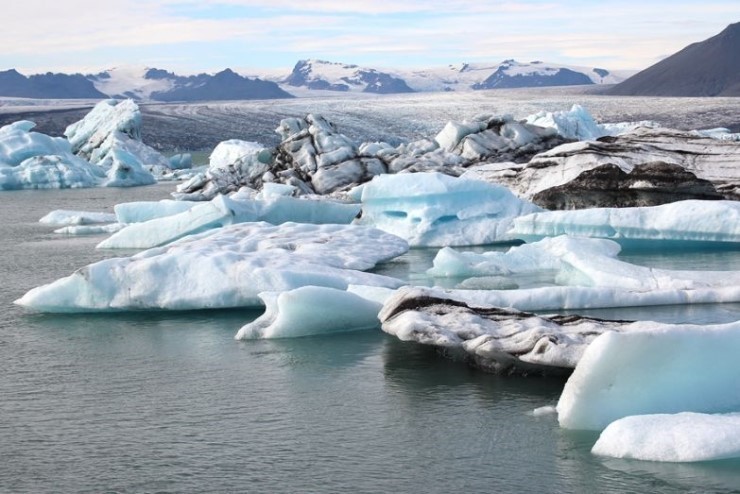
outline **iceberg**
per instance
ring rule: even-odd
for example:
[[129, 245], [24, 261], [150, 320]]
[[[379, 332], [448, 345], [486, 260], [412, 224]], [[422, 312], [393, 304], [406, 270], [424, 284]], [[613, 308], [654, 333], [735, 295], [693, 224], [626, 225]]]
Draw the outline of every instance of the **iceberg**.
[[120, 223], [125, 224], [146, 222], [153, 219], [171, 216], [190, 210], [199, 204], [198, 202], [170, 200], [163, 200], [159, 201], [141, 201], [115, 204], [114, 209], [116, 220]]
[[67, 127], [64, 134], [68, 139], [74, 154], [105, 170], [107, 177], [101, 185], [115, 187], [125, 187], [152, 184], [156, 182], [155, 176], [165, 176], [172, 173], [170, 161], [161, 154], [141, 141], [141, 115], [138, 105], [131, 99], [121, 101], [110, 99], [100, 102], [81, 120]]
[[427, 272], [433, 276], [463, 277], [508, 276], [526, 274], [541, 274], [543, 279], [549, 277], [552, 284], [572, 286], [616, 288], [626, 291], [647, 293], [674, 290], [690, 290], [720, 288], [733, 286], [740, 287], [740, 271], [702, 271], [658, 269], [627, 263], [616, 258], [622, 247], [612, 240], [559, 236], [510, 248], [507, 252], [488, 252], [480, 254], [471, 252], [459, 252], [450, 248], [441, 249], [433, 260], [433, 267]]
[[[238, 200], [219, 195], [211, 201], [200, 203], [184, 203], [193, 207], [182, 207], [184, 211], [167, 216], [154, 217], [146, 221], [131, 224], [99, 244], [97, 248], [148, 248], [167, 244], [185, 236], [228, 225], [239, 223], [264, 221], [274, 224], [291, 222], [317, 224], [349, 224], [359, 213], [360, 209], [359, 205], [345, 204], [327, 200], [314, 200], [275, 195], [268, 199]], [[153, 212], [176, 211], [180, 208], [165, 202], [158, 211], [156, 205], [145, 204], [136, 212], [137, 206], [133, 205], [121, 209], [121, 216], [142, 218], [146, 212], [151, 217]]]
[[405, 341], [411, 341], [440, 348], [446, 355], [454, 357], [458, 354], [464, 360], [479, 368], [496, 373], [541, 373], [558, 374], [565, 373], [574, 368], [587, 346], [597, 335], [610, 330], [623, 330], [630, 327], [630, 323], [569, 315], [543, 316], [485, 305], [468, 304], [431, 289], [415, 287], [403, 287], [387, 300], [379, 315], [383, 331]]
[[329, 287], [344, 290], [349, 284], [372, 285], [395, 288], [403, 283], [398, 279], [362, 272], [408, 251], [408, 244], [402, 239], [375, 229], [349, 225], [315, 225], [288, 223], [278, 226], [262, 223], [247, 223], [228, 226], [186, 238], [174, 244], [141, 252], [131, 257], [107, 259], [87, 266], [67, 277], [31, 290], [15, 302], [19, 305], [45, 312], [75, 312], [159, 309], [178, 310], [261, 306], [263, 302], [258, 295], [267, 291], [281, 292], [309, 285]]
[[608, 134], [607, 132], [596, 122], [588, 111], [580, 105], [574, 104], [569, 111], [564, 111], [548, 112], [542, 111], [527, 117], [526, 123], [540, 127], [553, 129], [560, 135], [568, 139], [581, 140], [593, 140]]
[[226, 194], [238, 191], [242, 186], [260, 186], [268, 176], [273, 159], [273, 152], [260, 144], [255, 142], [232, 139], [218, 143], [210, 155], [208, 168], [203, 172], [197, 173], [187, 181], [179, 185], [173, 196], [179, 200], [200, 201], [211, 200], [220, 194]]
[[658, 414], [630, 416], [614, 421], [606, 427], [592, 449], [592, 453], [602, 456], [664, 462], [691, 462], [717, 460], [740, 457], [740, 413], [718, 414], [707, 414], [684, 412], [675, 414]]
[[115, 214], [98, 212], [75, 211], [67, 210], [55, 210], [42, 217], [38, 222], [45, 224], [59, 226], [86, 225], [105, 223], [116, 223], [117, 219]]
[[740, 368], [737, 364], [737, 356], [740, 351], [740, 322], [721, 325], [698, 326], [690, 325], [670, 325], [651, 322], [636, 323], [629, 331], [609, 332], [597, 337], [587, 348], [564, 388], [557, 406], [560, 426], [568, 429], [601, 430], [616, 420], [633, 415], [666, 414], [685, 412], [710, 413], [726, 413], [740, 411]]
[[20, 121], [0, 128], [0, 190], [66, 188], [78, 188], [95, 186], [105, 178], [104, 171], [73, 154], [70, 145], [65, 139], [51, 137], [31, 130], [36, 124], [28, 121]]
[[348, 291], [325, 287], [305, 286], [293, 290], [282, 292], [264, 292], [259, 294], [266, 307], [265, 313], [253, 322], [241, 328], [234, 338], [240, 340], [251, 339], [296, 337], [371, 329], [379, 327], [378, 313], [382, 305]]
[[512, 173], [500, 173], [494, 178], [523, 198], [531, 199], [538, 193], [554, 187], [570, 183], [583, 172], [603, 165], [612, 164], [628, 174], [635, 166], [656, 162], [677, 165], [701, 179], [710, 181], [727, 198], [734, 198], [740, 172], [736, 164], [740, 156], [740, 141], [715, 139], [690, 132], [670, 129], [642, 127], [615, 137], [603, 137], [598, 140], [582, 141], [563, 144], [536, 155], [521, 169]]
[[650, 207], [622, 208], [599, 208], [582, 210], [541, 212], [514, 218], [512, 228], [508, 233], [511, 237], [527, 241], [538, 240], [547, 237], [566, 235], [612, 239], [624, 245], [637, 242], [672, 241], [678, 246], [686, 242], [706, 242], [726, 244], [740, 242], [740, 202], [732, 201], [705, 201], [691, 200]]
[[356, 222], [360, 224], [373, 226], [406, 239], [413, 246], [445, 246], [476, 245], [510, 241], [515, 239], [507, 233], [515, 217], [541, 210], [537, 206], [519, 199], [505, 188], [477, 180], [457, 178], [438, 173], [406, 173], [394, 175], [380, 175], [351, 193], [353, 197], [359, 196], [362, 203], [362, 215]]

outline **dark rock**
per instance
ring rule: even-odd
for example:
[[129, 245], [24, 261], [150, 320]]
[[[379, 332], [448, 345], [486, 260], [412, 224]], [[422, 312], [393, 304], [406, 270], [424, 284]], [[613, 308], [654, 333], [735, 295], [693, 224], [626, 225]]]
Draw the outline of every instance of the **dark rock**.
[[565, 210], [602, 207], [631, 207], [654, 206], [690, 199], [713, 200], [720, 200], [724, 198], [709, 181], [700, 179], [679, 165], [660, 162], [653, 162], [635, 166], [631, 173], [627, 173], [614, 164], [606, 164], [583, 172], [574, 180], [566, 184], [545, 190], [534, 195], [532, 201], [542, 207], [552, 210]]

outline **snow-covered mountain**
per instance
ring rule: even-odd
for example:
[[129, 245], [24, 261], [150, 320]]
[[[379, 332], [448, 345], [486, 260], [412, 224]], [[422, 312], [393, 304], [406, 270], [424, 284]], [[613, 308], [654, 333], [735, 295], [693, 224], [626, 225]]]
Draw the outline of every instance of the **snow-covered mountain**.
[[158, 68], [122, 67], [87, 76], [99, 91], [112, 97], [126, 97], [140, 100], [173, 101], [235, 100], [288, 98], [292, 96], [273, 82], [244, 77], [227, 68], [213, 75], [203, 73], [190, 76], [181, 76]]
[[500, 63], [459, 64], [427, 69], [385, 69], [362, 67], [355, 65], [311, 59], [299, 61], [289, 75], [281, 77], [273, 74], [267, 77], [282, 84], [288, 91], [296, 87], [314, 90], [349, 91], [381, 93], [399, 93], [415, 91], [457, 91], [502, 88], [600, 84], [616, 84], [627, 78], [632, 73], [623, 71], [615, 73], [601, 68], [559, 65], [537, 61], [524, 64], [511, 59]]

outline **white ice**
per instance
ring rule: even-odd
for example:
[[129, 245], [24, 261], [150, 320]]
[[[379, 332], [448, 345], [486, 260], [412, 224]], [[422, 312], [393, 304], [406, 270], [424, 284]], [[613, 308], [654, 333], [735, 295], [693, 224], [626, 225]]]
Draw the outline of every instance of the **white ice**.
[[39, 221], [39, 223], [58, 226], [81, 225], [86, 225], [102, 223], [115, 223], [117, 220], [116, 215], [111, 213], [93, 212], [66, 210], [55, 210], [42, 217]]
[[100, 243], [97, 248], [147, 248], [164, 245], [184, 236], [236, 223], [264, 221], [274, 224], [290, 222], [318, 224], [349, 224], [359, 212], [359, 205], [339, 203], [328, 200], [311, 200], [275, 195], [265, 200], [256, 199], [237, 200], [220, 195], [208, 202], [187, 204], [195, 204], [181, 212], [167, 216], [153, 216], [159, 212], [174, 211], [178, 209], [169, 203], [163, 203], [160, 211], [157, 203], [146, 203], [137, 213], [136, 206], [128, 206], [128, 212], [122, 210], [122, 216], [144, 217], [144, 213], [154, 217], [149, 220], [132, 224]]
[[664, 462], [691, 462], [717, 460], [740, 457], [740, 413], [718, 414], [707, 414], [684, 412], [675, 414], [655, 414], [630, 416], [617, 420], [606, 427], [593, 447], [592, 453], [602, 456]]
[[557, 406], [559, 424], [569, 429], [602, 430], [614, 420], [633, 415], [688, 412], [715, 413], [735, 412], [740, 410], [740, 368], [737, 364], [737, 357], [740, 352], [740, 322], [713, 326], [671, 325], [649, 322], [639, 322], [629, 331], [605, 333], [591, 342], [565, 386]]
[[564, 211], [548, 211], [515, 218], [509, 236], [527, 241], [531, 241], [561, 235], [606, 238], [622, 242], [635, 240], [688, 241], [713, 242], [740, 242], [740, 201], [709, 201], [689, 200], [651, 207], [615, 208], [599, 208]]
[[305, 286], [290, 291], [280, 292], [264, 292], [259, 294], [266, 307], [265, 313], [253, 322], [241, 328], [236, 335], [235, 339], [283, 338], [352, 331], [376, 328], [380, 326], [378, 315], [381, 305], [348, 291], [325, 287]]
[[371, 225], [404, 238], [413, 246], [453, 246], [486, 244], [509, 241], [513, 238], [506, 233], [516, 216], [542, 210], [533, 204], [518, 199], [506, 188], [477, 180], [457, 178], [437, 173], [407, 173], [394, 175], [379, 175], [353, 192], [361, 197], [362, 205], [362, 216], [356, 223]]
[[393, 278], [362, 272], [406, 252], [409, 247], [404, 240], [372, 228], [348, 225], [315, 225], [288, 223], [278, 226], [262, 223], [249, 223], [229, 226], [187, 238], [173, 245], [147, 250], [129, 258], [108, 259], [83, 267], [70, 276], [31, 290], [15, 303], [44, 312], [72, 312], [159, 309], [179, 310], [259, 306], [263, 303], [257, 294], [267, 291], [285, 291], [308, 285], [329, 287], [344, 290], [349, 284], [382, 286], [392, 288], [400, 286], [402, 282]]

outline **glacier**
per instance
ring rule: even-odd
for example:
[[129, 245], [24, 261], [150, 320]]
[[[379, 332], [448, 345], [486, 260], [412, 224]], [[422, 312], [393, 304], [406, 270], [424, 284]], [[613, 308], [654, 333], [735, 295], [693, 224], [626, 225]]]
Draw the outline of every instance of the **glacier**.
[[737, 385], [740, 375], [737, 356], [740, 351], [740, 322], [718, 325], [669, 325], [652, 322], [638, 322], [631, 331], [608, 332], [596, 338], [587, 348], [564, 388], [557, 405], [559, 426], [569, 429], [602, 430], [615, 420], [634, 415], [659, 414], [687, 412], [708, 413], [740, 412], [740, 389]]
[[656, 414], [629, 416], [612, 422], [602, 432], [592, 449], [592, 453], [601, 456], [651, 461], [672, 462], [693, 462], [717, 460], [740, 457], [740, 413], [710, 414], [683, 412], [675, 414]]
[[515, 217], [541, 210], [537, 206], [517, 198], [505, 188], [477, 180], [458, 178], [438, 173], [407, 173], [381, 175], [351, 191], [349, 196], [362, 202], [362, 216], [357, 220], [357, 224], [370, 225], [406, 239], [413, 246], [446, 246], [477, 245], [512, 241], [508, 231]]
[[346, 289], [349, 284], [372, 285], [395, 288], [403, 283], [398, 279], [362, 272], [408, 251], [408, 244], [402, 239], [375, 229], [350, 225], [314, 225], [291, 223], [276, 226], [265, 223], [246, 223], [228, 226], [185, 238], [174, 244], [143, 251], [131, 257], [107, 259], [84, 267], [67, 277], [31, 290], [14, 303], [43, 312], [78, 312], [158, 309], [177, 310], [262, 306], [259, 292], [284, 291], [309, 285]]

